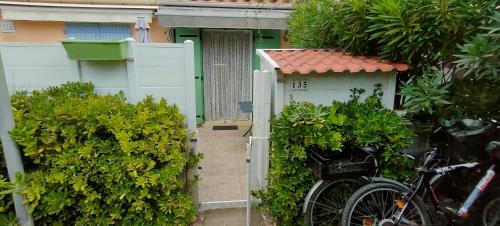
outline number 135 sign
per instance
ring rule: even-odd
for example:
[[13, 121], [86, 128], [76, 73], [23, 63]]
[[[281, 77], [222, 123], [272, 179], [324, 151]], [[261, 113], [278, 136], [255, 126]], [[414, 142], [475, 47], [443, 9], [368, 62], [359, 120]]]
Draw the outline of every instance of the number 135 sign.
[[308, 84], [309, 86], [308, 80], [292, 80], [291, 87], [292, 90], [307, 90], [308, 88]]

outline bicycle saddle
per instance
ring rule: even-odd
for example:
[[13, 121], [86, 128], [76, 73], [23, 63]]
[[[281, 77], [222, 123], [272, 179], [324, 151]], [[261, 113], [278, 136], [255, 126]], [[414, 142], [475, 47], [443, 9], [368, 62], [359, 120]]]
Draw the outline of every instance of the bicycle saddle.
[[486, 152], [491, 152], [497, 149], [500, 149], [500, 141], [491, 141], [487, 146], [485, 149]]
[[379, 150], [375, 147], [367, 146], [369, 147], [361, 147], [362, 150], [370, 154], [374, 154]]
[[422, 148], [410, 148], [401, 150], [401, 153], [405, 155], [407, 155], [413, 157], [413, 159], [416, 159], [423, 155], [425, 153], [435, 150], [435, 148], [429, 147], [426, 147]]

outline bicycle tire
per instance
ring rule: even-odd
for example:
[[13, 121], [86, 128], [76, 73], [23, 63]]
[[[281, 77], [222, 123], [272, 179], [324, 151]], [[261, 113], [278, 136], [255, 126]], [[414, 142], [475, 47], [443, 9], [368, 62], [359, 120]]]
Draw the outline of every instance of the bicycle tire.
[[500, 226], [500, 192], [499, 188], [494, 190], [486, 191], [483, 195], [482, 193], [480, 197], [477, 201], [471, 208], [469, 217], [465, 219], [466, 221], [464, 225], [492, 226]]
[[[346, 202], [350, 195], [364, 184], [366, 184], [366, 181], [360, 178], [358, 179], [342, 179], [327, 181], [322, 184], [315, 190], [311, 196], [309, 201], [306, 205], [305, 218], [305, 225], [308, 226], [331, 225], [340, 225], [341, 216], [342, 210]], [[328, 206], [334, 208], [341, 212], [337, 214], [333, 213], [325, 215], [323, 214], [321, 218], [317, 216], [323, 212], [320, 207], [329, 203], [323, 202], [330, 196], [335, 196], [338, 201], [334, 206]], [[336, 197], [337, 193], [343, 191], [340, 189], [346, 188], [349, 184], [353, 186], [352, 189], [346, 189], [345, 192], [348, 193], [346, 197]], [[342, 208], [339, 210], [337, 209]]]
[[[485, 201], [485, 205], [480, 205], [477, 211], [481, 213], [481, 219], [480, 219], [483, 226], [500, 226], [500, 194], [496, 193], [491, 193], [490, 196], [485, 196]], [[494, 222], [491, 221], [493, 220]]]
[[[370, 195], [370, 197], [383, 202], [384, 206], [382, 210], [378, 209], [375, 205], [370, 205], [369, 208], [361, 209], [364, 210], [372, 211], [371, 215], [366, 215], [362, 218], [358, 218], [358, 221], [363, 218], [361, 225], [384, 225], [384, 221], [390, 224], [391, 222], [390, 218], [387, 218], [386, 215], [394, 214], [397, 207], [393, 207], [385, 211], [385, 205], [390, 198], [388, 194], [384, 204], [384, 196], [382, 195], [380, 200], [372, 194], [376, 192], [383, 191], [394, 193], [394, 197], [399, 196], [400, 193], [407, 192], [406, 188], [392, 183], [373, 183], [362, 187], [351, 196], [347, 202], [342, 215], [342, 226], [350, 226], [355, 225], [356, 220], [350, 220], [354, 217], [353, 213], [358, 210], [363, 202], [367, 202], [367, 204], [376, 204], [373, 202], [369, 202], [367, 196]], [[431, 219], [426, 209], [425, 205], [419, 196], [414, 196], [410, 204], [410, 208], [415, 208], [417, 214], [419, 214], [421, 222], [415, 222], [415, 225], [432, 225]], [[414, 209], [410, 209], [411, 211], [407, 210], [406, 213], [412, 214]], [[410, 221], [413, 219], [409, 219], [406, 221]], [[405, 225], [400, 222], [400, 225]], [[378, 216], [381, 216], [379, 220]], [[412, 223], [407, 225], [413, 225]]]

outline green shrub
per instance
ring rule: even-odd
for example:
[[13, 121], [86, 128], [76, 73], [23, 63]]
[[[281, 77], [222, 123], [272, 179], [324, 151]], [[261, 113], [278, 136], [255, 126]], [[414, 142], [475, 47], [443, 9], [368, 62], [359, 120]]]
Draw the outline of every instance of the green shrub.
[[450, 119], [462, 119], [466, 118], [477, 119], [500, 119], [500, 95], [500, 80], [490, 80], [485, 78], [479, 79], [471, 79], [468, 77], [455, 80], [450, 87], [450, 94], [448, 100], [454, 104], [446, 107], [444, 117]]
[[[2, 194], [4, 195], [0, 195], [0, 225], [7, 225], [5, 226], [17, 225], [17, 224], [13, 202], [12, 195], [10, 194]], [[0, 180], [3, 178], [8, 178], [8, 174], [4, 155], [3, 150], [2, 142], [0, 140]]]
[[436, 111], [441, 109], [445, 106], [451, 104], [450, 102], [445, 99], [447, 94], [449, 93], [449, 88], [450, 84], [447, 83], [443, 72], [439, 70], [434, 69], [426, 72], [423, 75], [417, 79], [408, 81], [401, 86], [401, 94], [403, 95], [404, 99], [403, 103], [405, 108], [410, 112], [417, 112], [424, 113], [428, 115], [434, 115], [438, 113]]
[[191, 155], [187, 146], [188, 135], [184, 127], [183, 118], [176, 106], [169, 106], [164, 99], [157, 104], [150, 96], [135, 105], [127, 103], [123, 94], [98, 96], [94, 93], [93, 85], [85, 83], [69, 83], [61, 86], [31, 93], [19, 93], [12, 97], [12, 101], [16, 126], [10, 133], [22, 149], [27, 174], [20, 184], [37, 225], [177, 225], [187, 225], [195, 219], [196, 208], [185, 188], [184, 174], [186, 167], [190, 167], [198, 160], [198, 156]]
[[456, 55], [457, 59], [454, 63], [456, 63], [457, 67], [465, 70], [465, 75], [473, 76], [471, 78], [488, 79], [494, 82], [498, 83], [500, 79], [500, 12], [496, 11], [494, 15], [481, 27], [481, 33], [479, 33], [471, 40], [466, 42], [462, 45], [458, 46], [460, 53]]
[[364, 90], [354, 89], [351, 101], [345, 103], [335, 102], [330, 106], [319, 106], [305, 102], [293, 102], [286, 106], [278, 117], [272, 120], [272, 126], [270, 158], [270, 168], [268, 176], [268, 186], [265, 190], [257, 192], [257, 196], [263, 200], [265, 210], [282, 225], [293, 225], [302, 224], [301, 210], [304, 198], [314, 182], [310, 169], [306, 165], [307, 156], [306, 151], [308, 147], [313, 146], [340, 152], [343, 142], [351, 142], [360, 146], [373, 146], [384, 149], [380, 154], [383, 175], [390, 178], [406, 179], [411, 175], [413, 163], [399, 154], [398, 150], [406, 147], [411, 143], [412, 133], [403, 126], [402, 119], [394, 112], [383, 107], [380, 100], [381, 92], [377, 88], [374, 95], [360, 102], [360, 95]]

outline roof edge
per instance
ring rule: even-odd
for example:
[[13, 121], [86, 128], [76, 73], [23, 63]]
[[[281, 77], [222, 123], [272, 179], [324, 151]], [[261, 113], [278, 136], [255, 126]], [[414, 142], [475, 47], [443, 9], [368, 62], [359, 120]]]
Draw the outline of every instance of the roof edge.
[[307, 73], [303, 73], [298, 70], [294, 70], [290, 72], [286, 72], [286, 73], [280, 70], [284, 75], [292, 75], [297, 74], [302, 75], [307, 74], [314, 73], [318, 75], [333, 73], [349, 73], [353, 74], [358, 73], [378, 73], [376, 72], [385, 73], [392, 73], [392, 72], [396, 73], [401, 72], [405, 72], [395, 68], [389, 71], [384, 71], [380, 69], [378, 69], [374, 71], [369, 71], [365, 69], [362, 69], [358, 71], [351, 71], [347, 70], [341, 71], [335, 71], [330, 69], [326, 71], [322, 72], [324, 71], [319, 72], [316, 70], [308, 70]]
[[277, 9], [286, 9], [290, 10], [295, 9], [295, 3], [250, 3], [228, 2], [209, 2], [187, 1], [177, 1], [165, 0], [156, 1], [161, 5], [168, 6], [182, 6], [203, 7], [226, 8], [243, 8], [264, 9], [268, 10]]
[[64, 3], [55, 3], [33, 2], [28, 2], [8, 1], [0, 1], [0, 5], [9, 6], [19, 6], [42, 7], [47, 7], [70, 8], [86, 8], [109, 9], [131, 9], [150, 10], [155, 11], [159, 9], [159, 6], [141, 5], [118, 5], [102, 4], [104, 5], [96, 4], [86, 4]]
[[[315, 73], [319, 74], [330, 73], [341, 73], [345, 72], [356, 73], [363, 72], [367, 73], [382, 72], [404, 72], [409, 69], [409, 65], [402, 63], [398, 63], [383, 59], [376, 56], [355, 55], [351, 55], [347, 52], [341, 50], [331, 49], [258, 49], [258, 55], [272, 64], [275, 68], [280, 70], [284, 75], [291, 75], [296, 73], [303, 74]], [[358, 64], [362, 65], [355, 66], [350, 62], [356, 60]], [[315, 57], [310, 54], [319, 54], [320, 58]]]
[[257, 49], [256, 51], [257, 55], [266, 61], [276, 70], [280, 69], [280, 67], [274, 59], [272, 59], [272, 57], [268, 55], [265, 51], [269, 50], [273, 50], [271, 49]]

